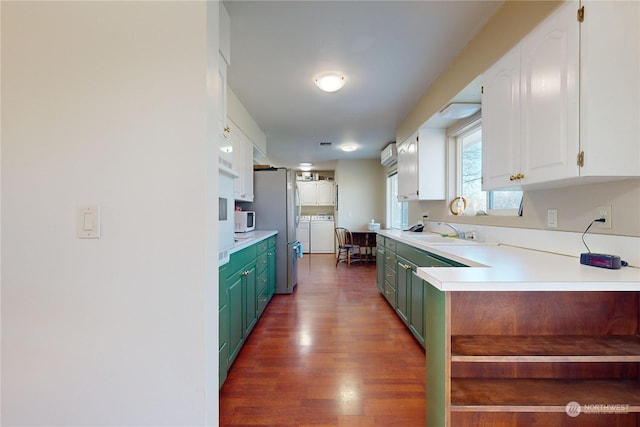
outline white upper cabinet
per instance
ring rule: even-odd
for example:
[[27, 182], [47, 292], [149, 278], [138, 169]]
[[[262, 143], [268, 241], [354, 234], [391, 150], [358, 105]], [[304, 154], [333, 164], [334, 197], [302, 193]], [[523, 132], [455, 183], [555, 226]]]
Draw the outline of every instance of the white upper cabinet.
[[580, 148], [584, 153], [584, 165], [581, 170], [581, 175], [594, 177], [603, 176], [640, 176], [640, 1], [583, 1], [585, 9], [584, 21], [581, 25], [581, 63]]
[[316, 191], [317, 203], [319, 205], [334, 205], [334, 184], [332, 181], [328, 181], [317, 181]]
[[441, 200], [445, 198], [445, 147], [446, 137], [444, 129], [422, 128], [418, 131], [397, 146], [398, 184], [398, 202], [417, 200]]
[[230, 127], [229, 138], [233, 147], [233, 170], [240, 176], [234, 182], [234, 198], [238, 201], [253, 201], [254, 197], [253, 188], [253, 143], [246, 135], [233, 121], [229, 120], [229, 129]]
[[513, 181], [512, 177], [520, 168], [520, 49], [518, 45], [484, 73], [483, 80], [482, 113], [483, 154], [482, 159], [483, 181], [483, 188], [496, 188]]
[[301, 205], [306, 206], [330, 206], [334, 205], [334, 185], [333, 181], [322, 180], [318, 181], [296, 181], [300, 192]]
[[[638, 55], [629, 55], [630, 51], [638, 52], [640, 45], [637, 24], [639, 2], [585, 2], [584, 22], [578, 22], [578, 2], [568, 0], [483, 75], [483, 190], [515, 187], [538, 188], [565, 185], [579, 177], [589, 177], [593, 180], [640, 176], [640, 158], [638, 122], [640, 111], [638, 97]], [[624, 157], [624, 167], [620, 167], [620, 157]]]
[[398, 187], [398, 201], [400, 202], [418, 199], [418, 150], [418, 133], [416, 132], [397, 146]]

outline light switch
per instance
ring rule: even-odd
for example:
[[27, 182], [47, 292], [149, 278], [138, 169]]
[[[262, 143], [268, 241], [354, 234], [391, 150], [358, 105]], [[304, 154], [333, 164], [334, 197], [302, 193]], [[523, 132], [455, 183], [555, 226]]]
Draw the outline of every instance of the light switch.
[[82, 206], [77, 208], [77, 238], [86, 239], [98, 239], [101, 237], [100, 210], [100, 206]]
[[547, 214], [547, 227], [550, 228], [557, 228], [558, 226], [558, 216], [557, 209], [548, 209]]

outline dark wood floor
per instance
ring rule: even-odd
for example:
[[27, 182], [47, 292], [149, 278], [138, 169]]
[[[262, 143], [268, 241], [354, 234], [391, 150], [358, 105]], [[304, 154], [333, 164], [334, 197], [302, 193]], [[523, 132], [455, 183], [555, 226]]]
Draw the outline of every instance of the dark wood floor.
[[236, 360], [220, 393], [220, 426], [227, 426], [397, 426], [416, 427], [425, 425], [425, 353], [378, 291], [375, 284], [375, 266], [346, 265], [342, 263], [336, 268], [334, 256], [314, 254], [300, 259], [298, 287], [292, 295], [275, 295]]

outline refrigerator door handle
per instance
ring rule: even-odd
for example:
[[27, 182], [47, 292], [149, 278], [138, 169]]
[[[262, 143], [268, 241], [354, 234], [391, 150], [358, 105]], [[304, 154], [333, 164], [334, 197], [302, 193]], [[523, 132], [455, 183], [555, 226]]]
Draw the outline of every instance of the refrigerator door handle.
[[295, 187], [294, 198], [294, 202], [297, 212], [296, 211], [295, 223], [295, 227], [298, 228], [300, 220], [301, 212], [301, 202], [299, 188], [296, 181]]

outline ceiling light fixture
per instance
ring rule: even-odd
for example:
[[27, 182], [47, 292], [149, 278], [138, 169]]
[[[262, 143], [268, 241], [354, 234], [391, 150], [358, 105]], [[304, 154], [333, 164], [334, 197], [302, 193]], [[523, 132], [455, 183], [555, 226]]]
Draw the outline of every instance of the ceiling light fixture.
[[317, 75], [314, 79], [315, 84], [322, 90], [330, 93], [335, 92], [342, 88], [345, 82], [345, 77], [338, 73], [332, 72], [328, 72]]
[[474, 114], [481, 109], [481, 103], [469, 102], [453, 102], [449, 104], [439, 112], [440, 116], [444, 118], [455, 119], [459, 119], [468, 117]]
[[303, 162], [299, 163], [300, 170], [307, 172], [305, 171], [310, 171], [312, 166], [312, 163], [307, 162]]
[[356, 150], [357, 148], [357, 146], [352, 144], [347, 144], [349, 145], [344, 145], [340, 148], [344, 151], [347, 152], [351, 152]]

